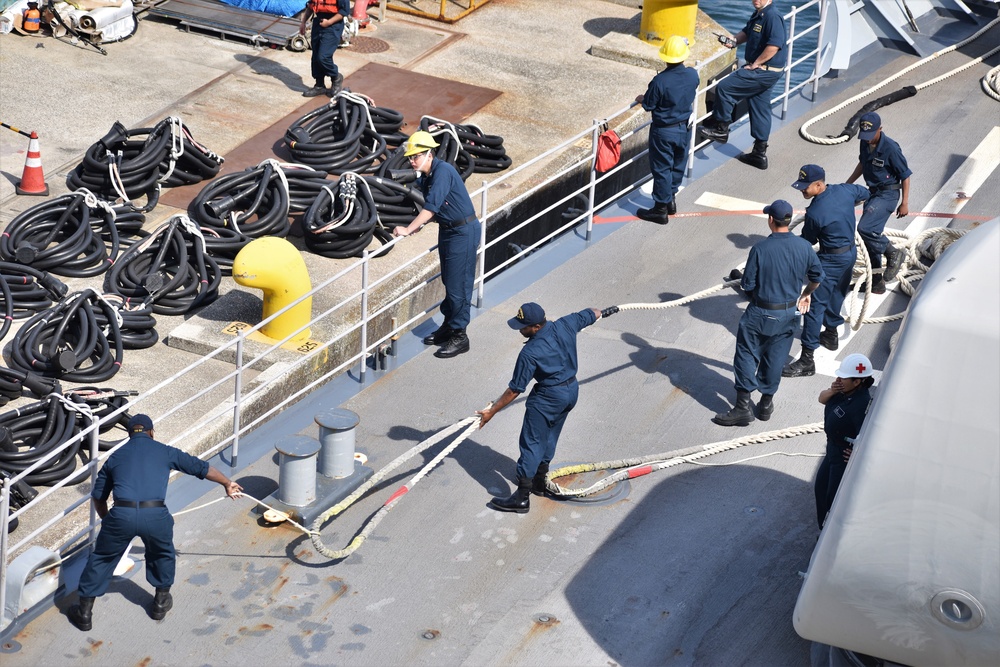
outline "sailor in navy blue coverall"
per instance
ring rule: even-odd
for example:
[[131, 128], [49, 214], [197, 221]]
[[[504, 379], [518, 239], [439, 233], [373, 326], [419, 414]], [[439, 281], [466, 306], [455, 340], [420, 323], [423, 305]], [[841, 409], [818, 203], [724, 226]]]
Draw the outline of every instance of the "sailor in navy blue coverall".
[[876, 294], [884, 294], [886, 289], [885, 282], [894, 279], [906, 256], [905, 250], [894, 247], [883, 233], [886, 223], [893, 212], [901, 219], [909, 214], [908, 200], [911, 172], [898, 144], [882, 131], [881, 119], [877, 113], [871, 112], [861, 116], [859, 128], [860, 148], [859, 162], [846, 183], [853, 183], [862, 173], [872, 197], [866, 202], [857, 228], [868, 252], [872, 269], [881, 269], [883, 254], [887, 260], [885, 272], [874, 272], [872, 290]]
[[823, 281], [814, 294], [812, 309], [804, 316], [800, 358], [783, 368], [782, 377], [797, 377], [810, 376], [815, 373], [814, 350], [821, 345], [835, 351], [839, 345], [838, 327], [845, 321], [840, 311], [848, 291], [857, 254], [855, 242], [855, 204], [869, 200], [870, 195], [868, 189], [852, 184], [826, 185], [825, 171], [817, 165], [804, 165], [799, 173], [799, 178], [791, 185], [801, 191], [804, 198], [813, 200], [807, 207], [801, 237], [820, 246], [818, 254], [824, 273]]
[[791, 347], [800, 312], [808, 312], [812, 295], [824, 277], [821, 265], [810, 243], [790, 233], [788, 228], [793, 214], [792, 206], [784, 200], [777, 200], [762, 210], [767, 216], [771, 235], [751, 248], [742, 279], [741, 286], [751, 300], [739, 322], [734, 360], [736, 404], [728, 413], [717, 414], [712, 421], [722, 426], [746, 426], [755, 419], [750, 407], [751, 393], [758, 389], [762, 398], [757, 405], [757, 418], [767, 421], [773, 413], [773, 397], [780, 382], [782, 369]]
[[853, 449], [853, 441], [860, 433], [871, 399], [870, 388], [875, 381], [871, 376], [871, 362], [862, 354], [852, 354], [845, 358], [831, 387], [819, 393], [819, 402], [824, 405], [824, 429], [827, 439], [825, 456], [818, 469], [814, 488], [817, 508], [817, 520], [821, 530], [834, 500]]
[[470, 345], [466, 330], [471, 318], [471, 297], [475, 282], [476, 258], [481, 236], [481, 224], [476, 215], [471, 199], [459, 174], [451, 164], [435, 158], [428, 146], [427, 150], [409, 156], [411, 166], [421, 174], [418, 185], [425, 197], [423, 208], [413, 221], [405, 227], [397, 227], [393, 230], [394, 236], [406, 236], [417, 231], [433, 218], [439, 226], [438, 246], [445, 297], [440, 307], [444, 321], [439, 329], [424, 339], [426, 345], [443, 345], [434, 355], [440, 358], [449, 358], [469, 351]]
[[652, 78], [645, 93], [636, 97], [636, 101], [642, 105], [643, 109], [651, 113], [651, 124], [648, 141], [649, 159], [653, 180], [652, 196], [655, 204], [652, 209], [639, 209], [636, 214], [639, 218], [659, 224], [667, 224], [668, 216], [676, 213], [675, 197], [684, 175], [690, 141], [688, 122], [699, 83], [699, 76], [695, 70], [682, 64], [690, 51], [685, 37], [671, 36], [660, 50], [660, 58], [667, 63], [666, 68]]
[[[302, 16], [300, 33], [304, 34], [308, 18], [313, 17], [310, 34], [311, 44], [311, 72], [315, 82], [314, 86], [303, 92], [303, 96], [312, 97], [324, 94], [332, 97], [340, 91], [343, 81], [343, 77], [334, 61], [334, 53], [339, 48], [343, 35], [345, 18], [351, 15], [350, 0], [309, 0]], [[330, 77], [332, 83], [330, 88], [325, 87], [325, 77]]]
[[746, 25], [733, 39], [722, 36], [719, 41], [732, 49], [746, 42], [744, 66], [724, 78], [715, 89], [716, 97], [712, 117], [699, 128], [702, 136], [723, 143], [728, 142], [729, 124], [735, 120], [732, 116], [736, 104], [744, 99], [748, 101], [751, 136], [755, 139], [753, 152], [739, 155], [740, 161], [762, 169], [767, 169], [766, 149], [771, 127], [771, 89], [782, 76], [786, 64], [787, 54], [785, 47], [787, 39], [784, 23], [780, 13], [770, 0], [752, 0], [755, 11]]
[[[173, 544], [173, 519], [164, 502], [170, 472], [176, 470], [221, 484], [230, 498], [240, 495], [242, 488], [205, 461], [155, 440], [152, 422], [148, 416], [140, 414], [131, 418], [128, 425], [130, 440], [111, 455], [99, 472], [91, 495], [98, 514], [103, 520], [101, 529], [79, 582], [80, 604], [72, 606], [68, 612], [69, 620], [81, 630], [88, 631], [92, 628], [92, 608], [95, 598], [103, 595], [107, 590], [113, 571], [134, 538], [140, 537], [145, 547], [146, 579], [157, 591], [149, 611], [152, 618], [160, 621], [173, 604], [169, 589], [174, 582], [176, 554]], [[114, 505], [109, 512], [107, 502], [110, 495], [114, 495]]]
[[497, 401], [485, 410], [476, 412], [481, 416], [480, 429], [487, 424], [494, 415], [525, 391], [530, 381], [534, 378], [535, 384], [525, 403], [525, 411], [520, 437], [516, 473], [518, 488], [509, 498], [493, 498], [489, 504], [492, 509], [522, 513], [528, 512], [530, 493], [544, 494], [547, 472], [566, 418], [577, 402], [579, 390], [576, 374], [578, 366], [577, 333], [601, 318], [601, 310], [585, 309], [551, 322], [546, 321], [544, 310], [537, 303], [525, 303], [507, 325], [517, 330], [527, 339], [518, 356], [511, 381]]

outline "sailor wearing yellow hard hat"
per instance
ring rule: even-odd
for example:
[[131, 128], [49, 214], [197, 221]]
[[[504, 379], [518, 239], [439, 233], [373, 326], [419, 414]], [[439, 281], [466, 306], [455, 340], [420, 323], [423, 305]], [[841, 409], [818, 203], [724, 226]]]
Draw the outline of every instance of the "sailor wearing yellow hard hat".
[[408, 236], [433, 219], [439, 224], [438, 246], [445, 296], [440, 308], [444, 321], [436, 331], [423, 339], [424, 344], [442, 346], [434, 355], [440, 358], [450, 358], [469, 351], [470, 345], [466, 331], [471, 315], [471, 296], [474, 286], [477, 251], [481, 233], [481, 224], [477, 217], [470, 197], [458, 172], [451, 164], [435, 158], [431, 150], [439, 145], [428, 131], [416, 131], [407, 141], [404, 154], [419, 175], [417, 185], [424, 195], [424, 207], [409, 225], [397, 227], [392, 231], [395, 236]]
[[672, 36], [663, 42], [658, 56], [667, 64], [665, 69], [656, 75], [649, 84], [646, 93], [636, 97], [636, 102], [651, 113], [652, 119], [649, 135], [649, 160], [653, 178], [653, 207], [649, 209], [639, 209], [636, 214], [639, 218], [659, 224], [667, 224], [669, 214], [676, 213], [675, 197], [683, 178], [689, 145], [688, 123], [699, 82], [697, 71], [682, 65], [690, 51], [687, 38], [679, 36]]

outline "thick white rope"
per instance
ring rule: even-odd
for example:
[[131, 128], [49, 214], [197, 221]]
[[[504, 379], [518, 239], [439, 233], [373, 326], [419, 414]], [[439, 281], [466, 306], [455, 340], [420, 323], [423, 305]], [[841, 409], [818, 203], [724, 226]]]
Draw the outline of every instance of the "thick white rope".
[[[838, 112], [844, 108], [882, 88], [913, 70], [946, 54], [958, 49], [975, 40], [1000, 23], [1000, 19], [995, 19], [970, 37], [942, 50], [936, 52], [914, 63], [865, 91], [847, 100], [827, 111], [813, 118], [800, 127], [799, 134], [808, 141], [823, 145], [835, 145], [849, 141], [852, 137], [845, 135], [841, 135], [834, 137], [818, 137], [809, 133], [808, 128], [814, 124]], [[978, 64], [998, 51], [1000, 46], [964, 65], [934, 79], [927, 81], [916, 86], [918, 91]]]

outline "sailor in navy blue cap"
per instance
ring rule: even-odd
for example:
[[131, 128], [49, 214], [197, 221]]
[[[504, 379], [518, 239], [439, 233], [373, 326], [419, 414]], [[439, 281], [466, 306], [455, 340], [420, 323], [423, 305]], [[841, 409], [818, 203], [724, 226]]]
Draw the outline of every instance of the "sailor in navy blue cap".
[[493, 416], [526, 390], [528, 384], [534, 379], [535, 384], [525, 403], [525, 410], [519, 443], [520, 452], [516, 469], [517, 489], [509, 498], [492, 498], [488, 506], [499, 511], [525, 513], [529, 511], [530, 493], [544, 494], [549, 465], [554, 455], [559, 436], [568, 415], [577, 402], [579, 391], [576, 375], [578, 366], [577, 336], [580, 331], [602, 317], [602, 310], [588, 308], [548, 323], [542, 306], [530, 301], [522, 305], [515, 316], [508, 320], [508, 325], [527, 339], [518, 356], [511, 381], [500, 397], [488, 409], [476, 412], [481, 416], [480, 428], [486, 425]]
[[872, 269], [882, 269], [882, 258], [887, 259], [884, 271], [874, 273], [872, 293], [883, 294], [886, 290], [885, 282], [894, 279], [906, 257], [906, 249], [896, 248], [883, 233], [889, 218], [895, 211], [897, 218], [907, 217], [909, 210], [908, 201], [911, 172], [898, 144], [882, 131], [882, 120], [876, 112], [870, 112], [862, 115], [859, 126], [860, 152], [859, 161], [846, 183], [854, 183], [862, 174], [872, 196], [866, 203], [857, 228], [868, 252]]
[[751, 299], [738, 324], [734, 362], [736, 402], [732, 409], [713, 418], [714, 423], [725, 426], [746, 426], [756, 418], [750, 406], [753, 391], [760, 390], [761, 398], [756, 407], [756, 417], [764, 421], [770, 419], [774, 409], [773, 398], [781, 379], [783, 366], [791, 348], [800, 313], [809, 313], [812, 293], [818, 288], [823, 277], [823, 270], [816, 254], [809, 242], [790, 233], [789, 228], [794, 209], [787, 201], [777, 200], [762, 210], [768, 217], [769, 236], [751, 248], [740, 285]]
[[824, 168], [809, 163], [800, 169], [797, 180], [791, 186], [801, 191], [804, 198], [812, 200], [807, 208], [801, 236], [809, 242], [820, 245], [818, 255], [825, 274], [820, 286], [813, 295], [812, 306], [804, 318], [801, 339], [801, 353], [799, 358], [785, 367], [782, 373], [783, 377], [801, 377], [815, 375], [814, 351], [821, 345], [835, 351], [839, 345], [838, 327], [844, 323], [841, 309], [848, 291], [857, 252], [854, 240], [856, 227], [855, 208], [857, 202], [866, 202], [870, 196], [868, 189], [852, 184], [826, 185]]
[[[129, 440], [112, 453], [99, 472], [91, 494], [96, 511], [102, 519], [102, 526], [79, 582], [79, 604], [72, 606], [67, 614], [72, 624], [82, 631], [90, 631], [92, 627], [92, 610], [95, 599], [106, 592], [115, 567], [135, 537], [140, 537], [145, 547], [146, 579], [157, 591], [148, 612], [154, 620], [162, 620], [173, 605], [170, 589], [175, 577], [176, 553], [173, 543], [173, 519], [164, 502], [170, 472], [174, 470], [219, 483], [231, 499], [242, 493], [242, 487], [228, 478], [205, 461], [155, 440], [152, 420], [146, 414], [137, 414], [128, 421]], [[107, 500], [114, 495], [114, 504], [109, 512]]]

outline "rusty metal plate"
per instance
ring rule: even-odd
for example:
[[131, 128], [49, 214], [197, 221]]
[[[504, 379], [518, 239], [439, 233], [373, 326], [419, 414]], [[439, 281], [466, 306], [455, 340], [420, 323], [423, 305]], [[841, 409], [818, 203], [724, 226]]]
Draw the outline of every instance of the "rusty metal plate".
[[388, 51], [390, 47], [389, 43], [378, 38], [366, 36], [356, 36], [351, 39], [349, 49], [353, 52], [367, 54], [371, 54], [380, 53]]

